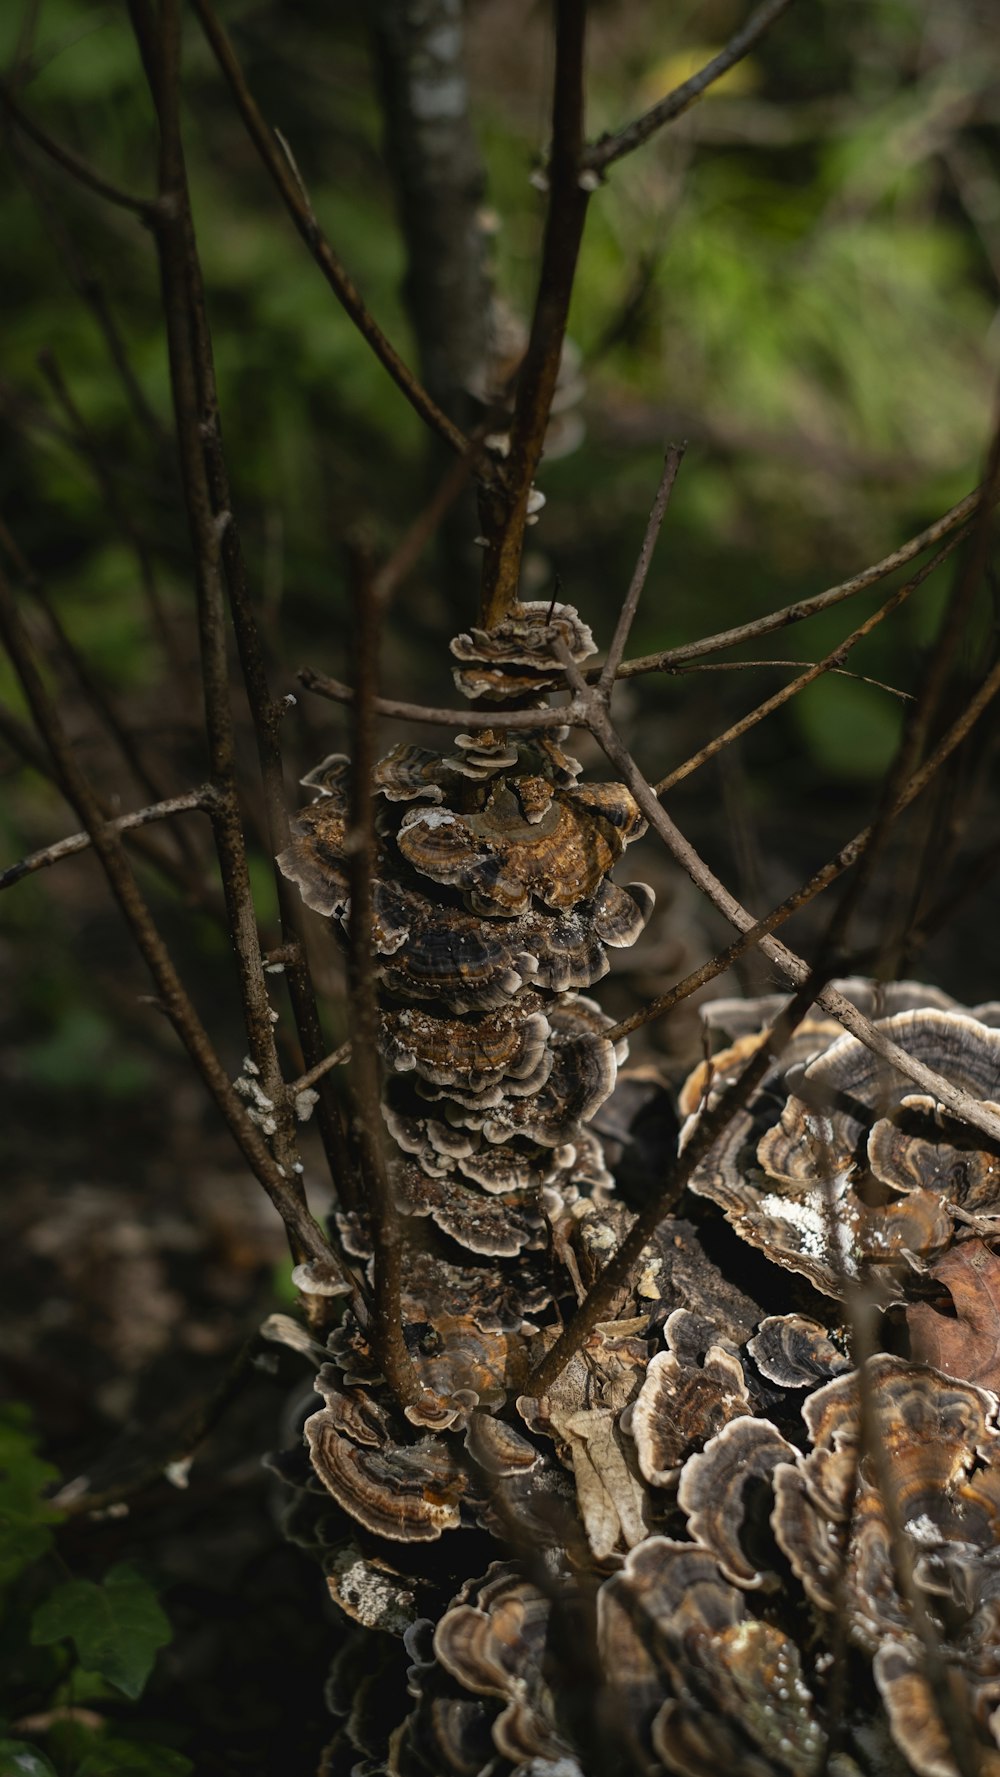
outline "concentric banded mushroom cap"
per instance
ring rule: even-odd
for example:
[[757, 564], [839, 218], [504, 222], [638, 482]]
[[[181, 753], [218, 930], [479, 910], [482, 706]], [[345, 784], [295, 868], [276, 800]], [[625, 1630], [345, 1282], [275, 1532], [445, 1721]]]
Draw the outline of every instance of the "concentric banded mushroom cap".
[[[536, 898], [556, 910], [567, 910], [592, 897], [636, 830], [638, 810], [622, 786], [595, 786], [586, 802], [582, 790], [554, 791], [542, 778], [502, 779], [482, 810], [465, 814], [446, 808], [413, 807], [404, 817], [396, 838], [401, 853], [419, 874], [460, 891], [475, 912], [509, 917], [526, 911]], [[601, 804], [597, 791], [609, 792]]]
[[590, 629], [580, 619], [574, 607], [550, 601], [527, 601], [514, 606], [499, 624], [488, 630], [475, 628], [454, 638], [450, 646], [454, 657], [462, 663], [453, 673], [459, 690], [471, 698], [485, 698], [492, 701], [519, 700], [563, 684], [563, 668], [554, 655], [553, 642], [562, 641], [577, 664], [597, 652]]
[[798, 1647], [778, 1629], [749, 1615], [745, 1595], [725, 1580], [707, 1549], [652, 1536], [630, 1552], [621, 1571], [604, 1583], [598, 1596], [598, 1641], [603, 1665], [634, 1742], [642, 1743], [650, 1732], [655, 1753], [667, 1771], [686, 1777], [718, 1777], [719, 1771], [738, 1771], [742, 1777], [800, 1777], [819, 1769], [826, 1744], [802, 1672]]
[[688, 1455], [705, 1444], [729, 1419], [752, 1412], [739, 1356], [717, 1341], [714, 1323], [679, 1308], [668, 1317], [664, 1331], [668, 1348], [652, 1357], [639, 1395], [628, 1412], [627, 1430], [635, 1442], [639, 1466], [647, 1482], [662, 1488], [674, 1484]]

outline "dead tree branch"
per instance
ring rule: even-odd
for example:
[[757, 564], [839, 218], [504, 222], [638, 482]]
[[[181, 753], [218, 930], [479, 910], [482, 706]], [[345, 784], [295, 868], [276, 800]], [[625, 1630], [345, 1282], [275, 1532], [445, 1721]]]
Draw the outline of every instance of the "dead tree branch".
[[360, 549], [352, 552], [357, 687], [353, 711], [352, 783], [350, 825], [346, 842], [350, 888], [349, 934], [354, 1032], [351, 1063], [358, 1117], [357, 1131], [373, 1239], [375, 1278], [373, 1333], [377, 1357], [400, 1407], [416, 1406], [422, 1390], [405, 1340], [401, 1308], [403, 1236], [380, 1138], [382, 1125], [377, 1044], [378, 1015], [374, 962], [372, 895], [376, 844], [372, 784], [376, 758], [374, 696], [377, 679], [381, 605], [374, 588], [370, 565]]
[[[891, 554], [847, 580], [810, 597], [739, 626], [651, 655], [623, 662], [618, 676], [629, 677], [656, 671], [671, 671], [677, 666], [761, 637], [802, 621], [876, 584], [963, 524], [980, 508], [985, 490], [977, 488], [947, 512]], [[599, 669], [594, 668], [586, 676], [592, 680], [599, 676]]]
[[496, 625], [517, 598], [529, 496], [533, 479], [541, 457], [559, 370], [578, 255], [594, 176], [583, 178], [585, 0], [556, 0], [556, 38], [551, 147], [548, 169], [549, 198], [538, 287], [527, 349], [519, 374], [509, 453], [494, 487], [485, 489], [481, 505], [481, 521], [485, 539], [480, 617], [485, 627]]
[[[201, 788], [116, 818], [107, 823], [110, 829], [118, 833], [129, 832], [151, 823], [171, 818], [176, 814], [197, 810], [206, 810], [211, 796], [210, 786]], [[0, 890], [10, 887], [28, 875], [87, 849], [92, 843], [88, 832], [80, 832], [66, 837], [29, 855], [0, 873]]]
[[294, 1250], [328, 1265], [335, 1263], [328, 1242], [297, 1191], [250, 1120], [181, 981], [132, 872], [119, 835], [103, 817], [35, 663], [30, 642], [8, 582], [0, 574], [0, 629], [37, 727], [48, 748], [64, 792], [86, 829], [114, 896], [153, 979], [161, 1003], [230, 1130], [246, 1162], [268, 1194], [286, 1225]]
[[152, 221], [156, 213], [156, 201], [132, 193], [107, 180], [45, 132], [21, 107], [5, 83], [0, 88], [0, 105], [13, 124], [51, 160], [65, 171], [79, 184], [112, 205], [125, 209], [146, 222]]
[[611, 164], [643, 145], [657, 130], [679, 117], [701, 98], [707, 90], [749, 53], [758, 41], [790, 5], [793, 0], [765, 0], [740, 31], [734, 34], [727, 45], [698, 72], [669, 93], [641, 116], [617, 132], [604, 135], [585, 152], [584, 163], [588, 170], [602, 175]]
[[[736, 929], [745, 933], [755, 926], [754, 918], [724, 886], [662, 808], [654, 792], [611, 725], [601, 701], [590, 692], [564, 644], [557, 641], [556, 652], [578, 697], [590, 699], [590, 730], [634, 796], [645, 817], [689, 877]], [[818, 1003], [886, 1062], [930, 1092], [957, 1117], [983, 1132], [993, 1141], [1000, 1140], [1000, 1116], [893, 1043], [844, 996], [828, 987], [816, 996]], [[781, 942], [769, 936], [760, 940], [760, 949], [797, 988], [810, 978], [809, 965]]]
[[822, 660], [811, 666], [669, 773], [655, 785], [657, 795], [664, 794], [793, 698], [826, 673], [839, 667], [854, 647], [900, 607], [961, 543], [969, 533], [963, 529], [949, 539], [931, 560], [926, 564]]
[[462, 432], [444, 413], [400, 357], [367, 308], [358, 289], [322, 231], [304, 185], [256, 104], [231, 44], [208, 0], [194, 0], [194, 8], [247, 130], [297, 230], [338, 301], [407, 400], [425, 423], [459, 454], [466, 454], [470, 445]]

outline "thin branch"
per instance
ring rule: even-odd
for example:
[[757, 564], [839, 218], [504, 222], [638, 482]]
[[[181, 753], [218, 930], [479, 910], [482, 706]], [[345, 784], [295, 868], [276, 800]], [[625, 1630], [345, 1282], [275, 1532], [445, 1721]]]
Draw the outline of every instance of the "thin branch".
[[[416, 723], [477, 731], [497, 728], [499, 712], [471, 708], [460, 710], [418, 705], [398, 700], [378, 697], [373, 700], [373, 709], [377, 714]], [[552, 728], [564, 725], [587, 727], [589, 722], [583, 703], [574, 698], [570, 703], [560, 706], [502, 712], [502, 726], [510, 730], [527, 730]], [[355, 693], [351, 687], [307, 667], [299, 669], [297, 677], [304, 688], [337, 703], [352, 705]]]
[[369, 564], [360, 550], [351, 552], [357, 685], [354, 705], [350, 823], [345, 843], [350, 891], [349, 933], [353, 1021], [352, 1074], [358, 1113], [358, 1136], [372, 1228], [375, 1277], [373, 1332], [377, 1358], [400, 1408], [417, 1405], [422, 1391], [405, 1338], [402, 1316], [403, 1235], [380, 1139], [382, 1125], [377, 1040], [378, 1016], [374, 961], [372, 897], [375, 853], [375, 807], [371, 784], [376, 761], [374, 696], [377, 679], [381, 610]]
[[[197, 434], [188, 413], [185, 423], [186, 449], [200, 451], [203, 461], [203, 496], [211, 512], [211, 531], [198, 519], [202, 545], [221, 558], [221, 581], [228, 599], [255, 739], [262, 785], [266, 845], [272, 860], [287, 846], [290, 835], [279, 734], [289, 701], [273, 697], [253, 603], [224, 450], [211, 334], [183, 155], [178, 137], [175, 193], [183, 224], [171, 262], [171, 281], [185, 293], [191, 376], [197, 403]], [[310, 1068], [320, 1062], [327, 1051], [309, 967], [302, 900], [274, 863], [273, 871], [285, 953], [285, 980], [305, 1065]], [[337, 1102], [324, 1087], [320, 1093], [316, 1119], [332, 1181], [344, 1207], [354, 1207], [353, 1171]], [[280, 1158], [294, 1166], [295, 1132], [292, 1099], [283, 1084], [272, 1032], [268, 1031], [262, 1070], [265, 1090], [278, 1106]], [[252, 978], [258, 973], [256, 933], [249, 962]], [[261, 1004], [259, 984], [252, 980], [253, 1002]], [[313, 1310], [322, 1305], [321, 1299], [308, 1303]]]
[[467, 453], [452, 463], [427, 505], [408, 528], [395, 549], [375, 575], [372, 589], [384, 608], [415, 565], [427, 543], [431, 540], [466, 485], [476, 465], [475, 449], [478, 441], [474, 440]]
[[246, 128], [296, 228], [335, 296], [407, 400], [425, 423], [459, 454], [467, 454], [470, 444], [459, 428], [443, 413], [398, 354], [368, 310], [361, 295], [321, 229], [304, 184], [268, 126], [248, 86], [233, 47], [208, 0], [192, 0], [202, 28], [231, 91]]
[[159, 125], [158, 209], [154, 235], [159, 259], [179, 462], [193, 556], [206, 735], [214, 797], [212, 828], [219, 859], [250, 1054], [264, 1095], [273, 1107], [275, 1158], [304, 1204], [295, 1117], [284, 1088], [261, 949], [237, 788], [234, 726], [230, 698], [223, 543], [229, 515], [217, 513], [209, 473], [205, 426], [210, 419], [198, 322], [193, 235], [180, 123], [180, 0], [163, 0], [154, 31], [140, 0], [129, 0], [131, 15]]
[[901, 587], [827, 656], [807, 669], [669, 773], [655, 785], [657, 795], [664, 794], [801, 692], [829, 671], [837, 669], [855, 646], [901, 606], [959, 545], [969, 533], [967, 529], [957, 533], [946, 542], [933, 558]]
[[[663, 809], [654, 792], [613, 728], [601, 703], [587, 687], [565, 644], [559, 639], [554, 647], [579, 698], [589, 701], [590, 730], [627, 785], [647, 819], [686, 874], [738, 931], [748, 933], [758, 923], [715, 875]], [[843, 995], [828, 987], [816, 996], [819, 1004], [849, 1031], [893, 1067], [931, 1093], [955, 1115], [996, 1141], [1000, 1140], [1000, 1116], [892, 1042]], [[810, 979], [810, 965], [779, 941], [767, 935], [760, 940], [760, 949], [797, 988]]]
[[598, 694], [607, 700], [610, 696], [650, 567], [653, 554], [680, 465], [687, 447], [683, 444], [670, 446], [666, 454], [664, 468], [657, 494], [653, 504], [634, 572], [597, 685]]
[[52, 201], [45, 179], [11, 134], [10, 141], [11, 152], [22, 181], [32, 198], [58, 258], [72, 286], [93, 317], [133, 414], [152, 441], [158, 455], [165, 455], [172, 446], [172, 439], [147, 399], [130, 359], [128, 350], [111, 308], [102, 282], [78, 247], [58, 208]]
[[[110, 830], [122, 833], [189, 811], [207, 809], [211, 795], [210, 785], [116, 818], [107, 823]], [[0, 873], [0, 890], [8, 888], [31, 873], [50, 866], [66, 857], [80, 853], [91, 846], [90, 833], [81, 832], [66, 837], [29, 855]]]
[[120, 836], [104, 818], [94, 793], [78, 765], [73, 748], [37, 668], [26, 629], [5, 576], [0, 573], [0, 628], [39, 732], [48, 746], [65, 795], [86, 828], [115, 898], [151, 975], [164, 1009], [227, 1124], [243, 1156], [283, 1218], [295, 1250], [327, 1265], [336, 1264], [324, 1233], [308, 1211], [300, 1195], [271, 1154], [259, 1131], [252, 1124], [182, 983], [131, 870]]
[[992, 504], [1000, 489], [1000, 419], [999, 415], [989, 445], [983, 502], [971, 527], [972, 543], [960, 567], [933, 644], [929, 649], [919, 695], [910, 713], [894, 759], [884, 779], [874, 822], [857, 869], [837, 908], [831, 925], [830, 944], [838, 948], [846, 947], [848, 930], [857, 908], [871, 880], [878, 855], [885, 846], [896, 818], [894, 804], [918, 761], [935, 718], [988, 561], [992, 527]]
[[687, 111], [716, 82], [749, 53], [756, 43], [790, 5], [793, 0], [765, 0], [740, 31], [734, 34], [725, 48], [695, 74], [668, 94], [644, 114], [617, 132], [602, 136], [585, 154], [585, 164], [589, 170], [601, 174], [613, 163], [642, 145], [659, 129]]
[[115, 700], [102, 683], [90, 663], [73, 642], [40, 577], [24, 556], [4, 520], [0, 517], [0, 543], [33, 601], [42, 612], [56, 645], [56, 654], [77, 684], [84, 698], [115, 742], [123, 763], [133, 776], [148, 801], [161, 801], [167, 798], [167, 787], [156, 769], [148, 763], [143, 746], [119, 713]]
[[244, 1342], [215, 1389], [194, 1409], [183, 1425], [160, 1449], [141, 1462], [138, 1469], [119, 1481], [91, 1492], [89, 1476], [81, 1476], [66, 1483], [50, 1501], [69, 1520], [105, 1511], [111, 1506], [134, 1497], [179, 1471], [185, 1486], [187, 1471], [198, 1450], [251, 1378], [262, 1350], [264, 1334], [257, 1329]]
[[[672, 671], [676, 666], [759, 638], [806, 619], [875, 585], [960, 526], [978, 510], [983, 501], [983, 488], [977, 488], [947, 512], [891, 554], [842, 583], [744, 624], [658, 653], [624, 662], [619, 670], [620, 678], [657, 671]], [[586, 676], [590, 681], [599, 678], [599, 669], [591, 669]]]
[[[707, 662], [674, 668], [676, 676], [704, 673], [738, 672], [754, 669], [784, 669], [791, 668], [806, 669], [816, 666], [817, 662], [800, 659], [782, 658], [741, 660], [733, 662]], [[882, 691], [898, 700], [908, 702], [913, 700], [913, 694], [879, 679], [836, 666], [826, 668], [831, 676], [840, 676]]]
[[111, 204], [129, 211], [148, 223], [156, 216], [157, 201], [140, 197], [108, 181], [41, 129], [19, 105], [6, 84], [0, 84], [0, 104], [14, 124], [52, 160], [70, 174], [76, 182]]
[[549, 197], [538, 286], [528, 344], [519, 374], [509, 453], [494, 489], [485, 491], [481, 503], [481, 525], [486, 538], [481, 597], [481, 621], [486, 629], [497, 624], [517, 598], [528, 505], [533, 478], [541, 458], [559, 371], [579, 250], [593, 181], [581, 176], [584, 139], [584, 51], [586, 0], [556, 0], [552, 140], [548, 171]]
[[310, 1088], [319, 1080], [332, 1070], [350, 1060], [352, 1053], [352, 1043], [348, 1040], [299, 1077], [288, 1084], [287, 1091], [293, 1097]]
[[[224, 903], [220, 895], [200, 882], [195, 882], [175, 855], [158, 845], [153, 835], [136, 830], [133, 839], [134, 848], [169, 882], [218, 924], [227, 929]], [[30, 730], [0, 704], [0, 735], [23, 765], [37, 772], [62, 792], [62, 783], [47, 753], [38, 746]], [[102, 818], [111, 822], [115, 817], [113, 809], [95, 790], [93, 798]]]
[[[614, 1042], [669, 1011], [676, 1005], [733, 965], [741, 956], [805, 906], [861, 857], [874, 832], [871, 824], [862, 829], [797, 890], [762, 919], [745, 929], [739, 938], [663, 994], [608, 1031], [608, 1039]], [[971, 730], [1000, 691], [1000, 667], [999, 663], [972, 697], [963, 712], [919, 770], [914, 773], [896, 801], [893, 812], [897, 817], [921, 795], [945, 762], [967, 738]]]
[[738, 1111], [745, 1105], [815, 1000], [822, 980], [808, 972], [806, 980], [776, 1023], [768, 1037], [712, 1108], [704, 1113], [685, 1147], [671, 1167], [665, 1189], [638, 1216], [621, 1246], [601, 1272], [580, 1307], [526, 1382], [525, 1393], [537, 1397], [544, 1395], [597, 1324], [613, 1315], [619, 1297], [633, 1280], [643, 1250], [675, 1206], [692, 1173], [719, 1140]]

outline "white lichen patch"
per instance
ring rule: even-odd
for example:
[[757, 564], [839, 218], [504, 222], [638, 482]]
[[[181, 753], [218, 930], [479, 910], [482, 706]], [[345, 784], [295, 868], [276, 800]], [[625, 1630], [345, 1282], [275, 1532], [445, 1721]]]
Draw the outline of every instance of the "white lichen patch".
[[351, 1618], [365, 1628], [400, 1636], [412, 1625], [417, 1615], [416, 1597], [413, 1591], [393, 1576], [379, 1570], [361, 1556], [354, 1546], [340, 1551], [334, 1558], [327, 1580], [331, 1597]]

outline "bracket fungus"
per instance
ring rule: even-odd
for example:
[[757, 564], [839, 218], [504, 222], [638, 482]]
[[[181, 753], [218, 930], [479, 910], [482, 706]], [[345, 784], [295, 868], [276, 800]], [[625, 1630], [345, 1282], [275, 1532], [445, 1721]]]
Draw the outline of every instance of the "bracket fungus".
[[[674, 1141], [664, 1082], [640, 1073], [613, 1099], [626, 1048], [589, 991], [647, 924], [653, 891], [609, 874], [646, 823], [626, 786], [585, 782], [559, 727], [504, 727], [505, 709], [531, 710], [566, 684], [555, 641], [583, 662], [595, 646], [572, 606], [521, 603], [493, 630], [472, 629], [453, 643], [458, 688], [490, 709], [491, 728], [453, 737], [448, 752], [400, 742], [373, 768], [372, 922], [383, 1121], [395, 1148], [387, 1173], [405, 1244], [397, 1302], [416, 1394], [392, 1394], [370, 1311], [353, 1295], [327, 1340], [305, 1444], [284, 1466], [299, 1490], [297, 1533], [321, 1549], [330, 1592], [356, 1636], [377, 1632], [395, 1700], [383, 1723], [356, 1704], [327, 1768], [390, 1777], [585, 1777], [612, 1766], [637, 1777], [819, 1777], [960, 1777], [881, 1492], [889, 1475], [911, 1575], [985, 1777], [1000, 1773], [1000, 1433], [995, 1381], [995, 1257], [982, 1240], [1000, 1225], [1000, 1153], [814, 1006], [688, 1181], [700, 1224], [663, 1217], [607, 1319], [597, 1321], [544, 1394], [525, 1393], [526, 1380], [629, 1233], [637, 1211], [616, 1196], [600, 1128], [616, 1161], [630, 1152], [637, 1113], [651, 1106]], [[851, 980], [836, 984], [894, 1043], [982, 1102], [1000, 1106], [1000, 1006], [965, 1009], [937, 989]], [[303, 780], [316, 799], [296, 816], [279, 866], [342, 942], [349, 927], [350, 764], [332, 754]], [[764, 1041], [785, 1000], [775, 996], [704, 1007], [708, 1052], [680, 1090], [681, 1146]], [[885, 1306], [906, 1302], [914, 1357], [937, 1355], [943, 1367], [882, 1355], [857, 1372], [843, 1349], [856, 1286]], [[378, 1280], [377, 1228], [359, 1211], [338, 1221], [355, 1279]], [[519, 1553], [471, 1581], [453, 1552], [464, 1545]], [[638, 1195], [662, 1190], [664, 1140], [636, 1177]], [[857, 1675], [867, 1700], [843, 1709], [836, 1689]], [[739, 1240], [765, 1256], [740, 1271]], [[714, 1203], [731, 1225], [709, 1238]], [[949, 1290], [958, 1320], [936, 1311]]]
[[[975, 1130], [959, 1125], [905, 1076], [827, 1018], [808, 1015], [784, 1054], [769, 1068], [757, 1092], [690, 1177], [690, 1189], [719, 1203], [740, 1236], [778, 1264], [804, 1274], [821, 1292], [836, 1296], [866, 1277], [885, 1302], [905, 1297], [907, 1269], [918, 1271], [985, 1216], [1000, 1213], [1000, 1152]], [[878, 1019], [879, 1029], [895, 1044], [988, 1106], [1000, 1098], [1000, 1029], [958, 1006], [916, 1003], [922, 995], [943, 999], [914, 983], [898, 983], [881, 994], [886, 1006], [903, 1005]], [[681, 1102], [687, 1117], [681, 1140], [688, 1140], [700, 1116], [761, 1042], [780, 1007], [771, 999], [746, 1003], [740, 1015], [708, 1011], [709, 1025], [725, 1030], [729, 1045], [697, 1069], [682, 1089]], [[879, 996], [871, 985], [853, 980], [834, 984], [856, 1002], [878, 1011]]]

